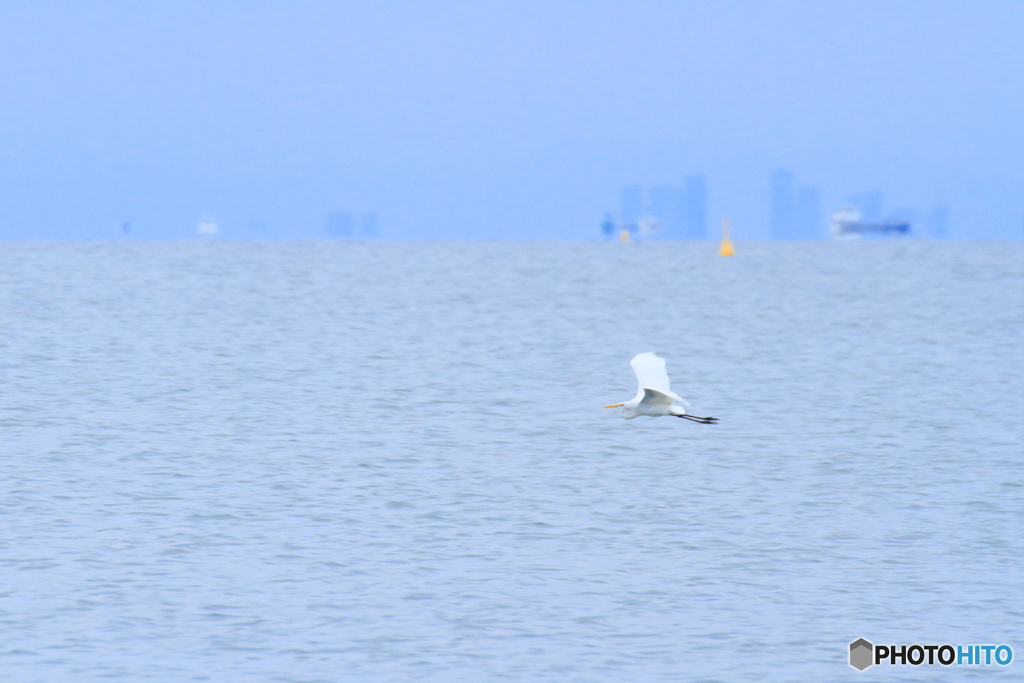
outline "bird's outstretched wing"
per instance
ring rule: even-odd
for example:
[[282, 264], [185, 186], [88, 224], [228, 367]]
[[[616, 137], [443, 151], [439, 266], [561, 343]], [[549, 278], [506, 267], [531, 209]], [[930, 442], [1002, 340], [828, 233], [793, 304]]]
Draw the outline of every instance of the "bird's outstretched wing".
[[651, 352], [640, 353], [632, 359], [631, 364], [637, 377], [640, 394], [646, 389], [652, 389], [688, 406], [686, 401], [671, 391], [669, 379], [665, 365], [665, 360]]
[[676, 399], [673, 395], [669, 395], [653, 389], [647, 388], [642, 389], [644, 396], [641, 402], [644, 404], [670, 406], [674, 403]]

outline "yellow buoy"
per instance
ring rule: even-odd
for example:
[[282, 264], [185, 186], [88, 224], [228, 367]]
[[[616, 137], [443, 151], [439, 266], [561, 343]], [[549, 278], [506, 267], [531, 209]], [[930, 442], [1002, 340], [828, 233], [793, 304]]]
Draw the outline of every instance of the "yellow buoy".
[[734, 256], [734, 249], [730, 238], [729, 225], [729, 219], [722, 219], [722, 228], [723, 236], [719, 252], [719, 256]]
[[620, 233], [620, 241], [624, 243], [629, 242], [630, 236], [629, 230], [623, 229]]

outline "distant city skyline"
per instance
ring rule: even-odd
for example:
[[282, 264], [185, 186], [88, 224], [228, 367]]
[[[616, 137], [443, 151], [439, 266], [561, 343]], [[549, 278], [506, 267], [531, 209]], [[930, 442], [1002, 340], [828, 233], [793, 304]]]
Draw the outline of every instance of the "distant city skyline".
[[769, 217], [770, 237], [777, 240], [804, 240], [819, 239], [826, 236], [820, 194], [816, 186], [808, 184], [797, 185], [794, 174], [786, 169], [777, 169], [770, 176], [770, 196], [771, 200]]
[[665, 239], [678, 239], [701, 240], [707, 237], [707, 181], [703, 175], [690, 175], [685, 177], [683, 186], [660, 185], [647, 189], [638, 185], [629, 185], [622, 188], [619, 215], [621, 226], [627, 229], [631, 226], [635, 229], [638, 221], [646, 218], [654, 220], [660, 229], [656, 236]]
[[[733, 2], [652, 0], [539, 1], [451, 0], [441, 3], [240, 3], [226, 1], [138, 4], [84, 0], [76, 3], [4, 3], [0, 8], [0, 131], [0, 238], [95, 239], [196, 239], [197, 221], [210, 216], [219, 227], [215, 239], [328, 239], [327, 217], [340, 211], [381, 215], [380, 239], [592, 239], [603, 211], [617, 212], [622, 186], [645, 187], [678, 236], [710, 234], [722, 217], [730, 218], [735, 239], [783, 239], [823, 231], [829, 215], [861, 192], [881, 192], [887, 212], [913, 210], [924, 234], [962, 240], [1024, 238], [1024, 88], [1024, 9], [1018, 2], [950, 3], [914, 0], [898, 3]], [[779, 168], [794, 174], [788, 219], [775, 225], [768, 178]], [[705, 178], [704, 220], [678, 207], [702, 205], [686, 174]]]
[[[947, 239], [950, 210], [945, 204], [934, 205], [924, 210], [912, 208], [886, 208], [884, 193], [880, 189], [847, 193], [844, 199], [828, 207], [824, 206], [820, 189], [813, 183], [798, 181], [794, 173], [784, 168], [777, 168], [767, 176], [768, 211], [766, 221], [769, 228], [767, 239], [784, 241], [828, 239], [832, 236], [829, 230], [830, 217], [838, 211], [856, 210], [862, 221], [869, 223], [888, 221], [906, 222], [912, 226], [909, 235], [934, 239]], [[653, 220], [660, 230], [646, 236], [664, 239], [707, 239], [709, 220], [707, 213], [708, 181], [703, 174], [686, 175], [684, 187], [660, 184], [650, 188], [639, 185], [625, 185], [620, 192], [620, 207], [618, 213], [606, 212], [600, 224], [600, 232], [606, 237], [615, 236], [621, 229], [636, 232], [643, 222]], [[615, 229], [608, 228], [610, 219]]]

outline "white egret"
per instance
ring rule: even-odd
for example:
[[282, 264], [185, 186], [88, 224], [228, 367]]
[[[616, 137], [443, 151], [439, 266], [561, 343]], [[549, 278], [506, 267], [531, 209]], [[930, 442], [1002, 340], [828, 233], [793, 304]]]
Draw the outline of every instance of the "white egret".
[[631, 365], [637, 377], [639, 388], [637, 395], [628, 402], [603, 406], [607, 408], [622, 407], [621, 416], [626, 419], [632, 419], [640, 415], [653, 417], [669, 415], [704, 424], [716, 424], [718, 420], [712, 417], [700, 417], [687, 415], [684, 407], [674, 404], [678, 402], [688, 406], [686, 401], [671, 391], [664, 359], [650, 352], [637, 354], [631, 361]]

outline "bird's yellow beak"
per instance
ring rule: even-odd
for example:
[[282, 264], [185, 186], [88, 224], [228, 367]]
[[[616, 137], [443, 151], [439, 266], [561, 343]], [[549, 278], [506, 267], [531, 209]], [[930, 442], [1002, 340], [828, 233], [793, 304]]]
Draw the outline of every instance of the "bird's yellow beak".
[[620, 404], [614, 404], [603, 406], [603, 408], [609, 408], [620, 407], [624, 405], [623, 403], [618, 403]]

